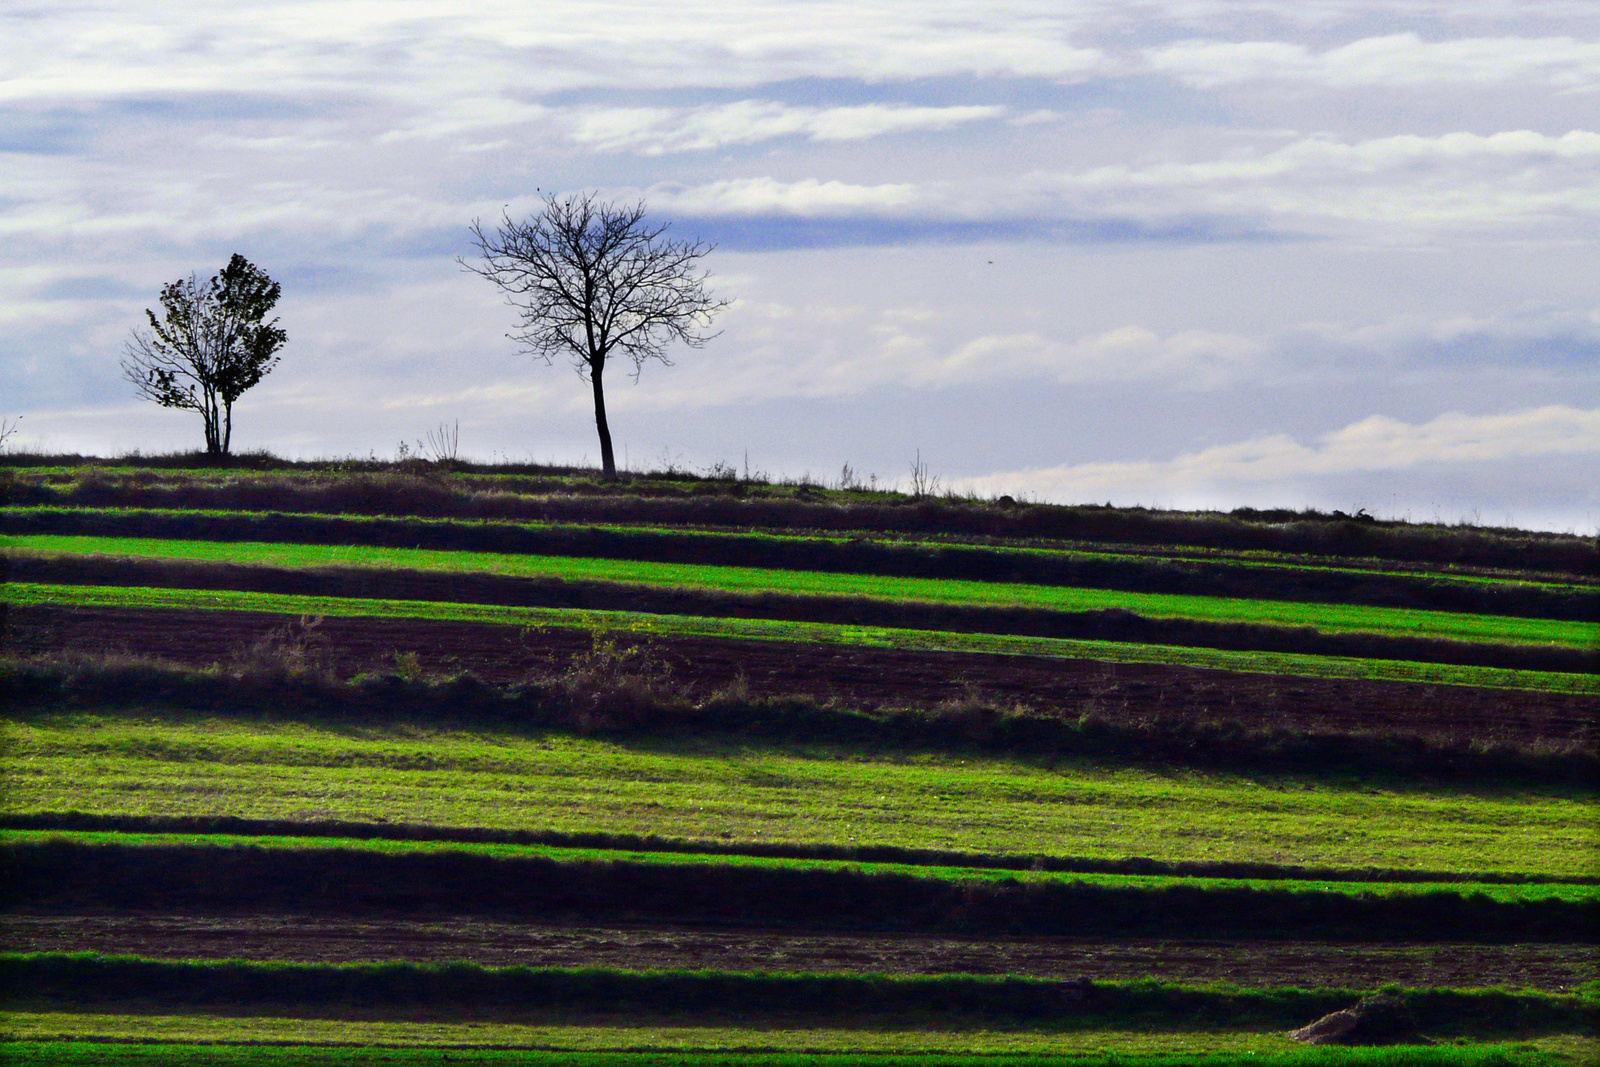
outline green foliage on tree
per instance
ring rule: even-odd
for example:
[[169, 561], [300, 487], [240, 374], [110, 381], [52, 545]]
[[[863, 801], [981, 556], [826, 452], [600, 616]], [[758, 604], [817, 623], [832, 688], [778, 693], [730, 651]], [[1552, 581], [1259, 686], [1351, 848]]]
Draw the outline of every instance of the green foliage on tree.
[[150, 330], [135, 330], [127, 343], [122, 368], [124, 377], [135, 386], [137, 395], [166, 407], [197, 411], [203, 418], [207, 454], [229, 455], [231, 439], [232, 407], [241, 394], [258, 383], [279, 361], [277, 353], [288, 337], [276, 319], [264, 321], [280, 297], [281, 285], [236, 252], [222, 271], [203, 284], [192, 274], [163, 286], [160, 297], [163, 314], [146, 309]]

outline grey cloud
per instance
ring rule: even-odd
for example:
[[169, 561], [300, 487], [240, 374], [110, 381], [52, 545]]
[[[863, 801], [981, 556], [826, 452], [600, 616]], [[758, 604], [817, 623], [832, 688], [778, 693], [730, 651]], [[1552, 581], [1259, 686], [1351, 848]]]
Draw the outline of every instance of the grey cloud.
[[292, 258], [285, 260], [285, 266], [274, 269], [264, 263], [258, 264], [283, 285], [286, 293], [320, 295], [382, 292], [390, 287], [389, 279], [371, 267], [347, 261], [321, 264], [307, 263]]
[[1495, 315], [1428, 318], [1416, 315], [1355, 327], [1319, 326], [1290, 332], [1281, 339], [1278, 347], [1290, 359], [1325, 369], [1367, 374], [1426, 373], [1452, 375], [1497, 368], [1510, 371], [1540, 369], [1556, 373], [1571, 372], [1600, 377], [1600, 307], [1590, 310], [1550, 305], [1525, 306]]
[[336, 106], [356, 102], [349, 94], [315, 97], [302, 93], [292, 95], [269, 92], [192, 91], [182, 92], [132, 94], [105, 100], [92, 109], [109, 120], [121, 117], [147, 117], [169, 122], [294, 121], [321, 117]]
[[42, 106], [16, 100], [4, 105], [8, 137], [19, 128], [46, 131], [61, 141], [80, 147], [89, 136], [112, 125], [130, 120], [151, 120], [167, 123], [234, 123], [240, 121], [271, 122], [295, 122], [322, 117], [334, 110], [363, 102], [349, 93], [295, 93], [192, 90], [161, 92], [141, 92], [90, 97], [70, 106]]
[[298, 95], [193, 91], [161, 94], [146, 93], [84, 101], [69, 107], [43, 107], [22, 103], [0, 104], [0, 153], [67, 157], [92, 153], [97, 142], [129, 136], [130, 130], [156, 128], [168, 133], [180, 129], [227, 129], [241, 133], [247, 126], [257, 131], [295, 128], [309, 121], [324, 119], [368, 104], [346, 94]]
[[60, 278], [38, 289], [34, 294], [36, 299], [53, 301], [60, 300], [93, 300], [135, 298], [151, 295], [119, 279], [103, 276], [72, 276]]
[[549, 92], [509, 91], [510, 98], [555, 109], [598, 106], [682, 108], [731, 103], [758, 98], [819, 107], [876, 104], [902, 104], [921, 107], [1004, 106], [1019, 112], [1046, 109], [1070, 111], [1130, 105], [1180, 109], [1176, 114], [1221, 119], [1227, 112], [1216, 100], [1198, 98], [1177, 88], [1169, 78], [1135, 71], [1102, 74], [1072, 82], [1033, 76], [980, 76], [957, 74], [890, 81], [871, 81], [858, 78], [814, 77], [764, 81], [738, 86], [676, 86], [656, 88], [619, 85], [594, 86]]
[[1223, 242], [1281, 242], [1295, 237], [1266, 231], [1235, 219], [1195, 218], [1153, 223], [1136, 219], [999, 218], [986, 220], [876, 217], [838, 218], [812, 218], [781, 216], [720, 216], [678, 216], [678, 226], [730, 251], [752, 252], [782, 250], [911, 245], [970, 244], [994, 242], [1040, 241], [1070, 244], [1207, 244]]
[[57, 112], [38, 115], [15, 113], [5, 115], [0, 123], [0, 153], [13, 153], [33, 155], [62, 156], [77, 152], [85, 146], [92, 129], [90, 125], [67, 114]]
[[1578, 40], [1569, 36], [1540, 38], [1516, 37], [1424, 39], [1415, 32], [1394, 32], [1349, 42], [1318, 53], [1302, 44], [1279, 40], [1190, 40], [1148, 50], [1145, 57], [1154, 69], [1165, 71], [1194, 86], [1206, 88], [1256, 80], [1314, 82], [1332, 86], [1382, 86], [1408, 88], [1442, 84], [1500, 84], [1518, 82], [1542, 83], [1563, 89], [1591, 89], [1600, 83], [1600, 43]]

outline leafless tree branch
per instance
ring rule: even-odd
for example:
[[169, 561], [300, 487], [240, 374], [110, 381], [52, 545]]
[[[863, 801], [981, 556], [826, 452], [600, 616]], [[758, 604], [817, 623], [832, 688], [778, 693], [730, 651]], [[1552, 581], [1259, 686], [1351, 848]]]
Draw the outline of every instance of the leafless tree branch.
[[581, 377], [593, 386], [604, 477], [615, 478], [616, 472], [601, 383], [607, 365], [614, 357], [629, 360], [636, 383], [646, 361], [673, 365], [665, 350], [676, 343], [699, 349], [717, 334], [708, 332], [714, 318], [729, 302], [715, 299], [705, 286], [709, 275], [697, 265], [714, 246], [666, 237], [669, 224], [647, 222], [644, 203], [614, 205], [585, 192], [563, 197], [546, 195], [543, 209], [528, 219], [514, 220], [505, 212], [499, 225], [489, 229], [477, 218], [469, 227], [482, 261], [459, 260], [464, 268], [492, 281], [519, 312], [519, 327], [508, 335], [530, 354], [550, 364], [558, 355], [568, 357]]

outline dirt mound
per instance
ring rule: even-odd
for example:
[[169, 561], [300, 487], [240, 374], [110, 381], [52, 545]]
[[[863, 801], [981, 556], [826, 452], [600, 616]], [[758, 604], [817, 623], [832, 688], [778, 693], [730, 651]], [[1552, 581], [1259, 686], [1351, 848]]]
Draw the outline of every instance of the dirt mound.
[[1289, 1032], [1289, 1038], [1315, 1045], [1362, 1045], [1431, 1044], [1417, 1030], [1415, 1020], [1403, 1000], [1390, 994], [1379, 993], [1363, 998], [1355, 1007], [1328, 1014], [1299, 1029]]

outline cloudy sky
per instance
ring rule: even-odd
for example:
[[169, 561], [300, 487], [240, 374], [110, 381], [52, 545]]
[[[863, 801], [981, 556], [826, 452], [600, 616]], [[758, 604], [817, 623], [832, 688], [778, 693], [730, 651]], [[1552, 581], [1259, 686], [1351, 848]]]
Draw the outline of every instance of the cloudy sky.
[[541, 190], [643, 200], [681, 236], [710, 240], [714, 289], [732, 301], [717, 339], [608, 390], [620, 462], [705, 468], [715, 463], [836, 480], [842, 464], [902, 484], [917, 451], [946, 485], [1053, 500], [1172, 506], [1306, 506], [1594, 532], [1600, 522], [1600, 14], [1592, 0], [1214, 0], [988, 2], [366, 2], [97, 3], [0, 3], [0, 323], [0, 416], [22, 416], [24, 446], [105, 453], [198, 446], [199, 419], [134, 400], [117, 367], [122, 345], [166, 280], [213, 273], [237, 250], [283, 283], [284, 363], [239, 405], [234, 445], [299, 456], [388, 455], [443, 422], [459, 421], [462, 452], [483, 459], [594, 461], [598, 455], [586, 389], [569, 368], [534, 363], [505, 338], [515, 319], [489, 284], [459, 267], [472, 218], [530, 212]]

